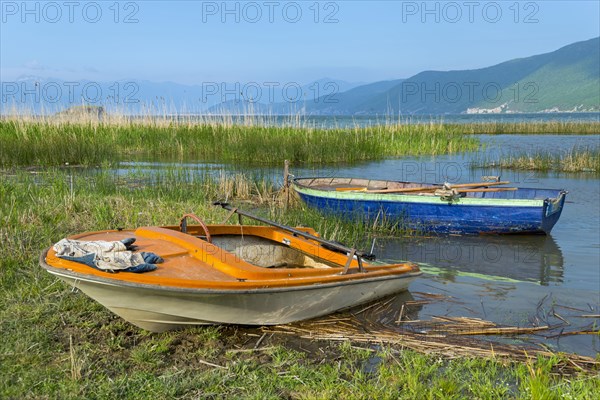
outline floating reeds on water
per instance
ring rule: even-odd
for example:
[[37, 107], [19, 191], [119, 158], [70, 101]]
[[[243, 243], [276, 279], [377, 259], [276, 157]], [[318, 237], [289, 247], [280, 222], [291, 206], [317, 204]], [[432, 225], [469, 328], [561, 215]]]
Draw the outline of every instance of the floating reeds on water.
[[[564, 325], [522, 326], [502, 326], [496, 323], [478, 318], [439, 316], [435, 316], [427, 320], [412, 320], [410, 316], [415, 308], [436, 301], [457, 301], [445, 295], [419, 292], [412, 292], [420, 299], [403, 301], [400, 309], [396, 311], [391, 309], [398, 306], [395, 298], [384, 299], [354, 310], [311, 321], [263, 328], [262, 332], [295, 335], [305, 339], [329, 341], [345, 341], [364, 344], [381, 344], [398, 346], [427, 354], [437, 354], [451, 359], [461, 357], [479, 357], [521, 362], [528, 362], [539, 356], [558, 356], [560, 360], [557, 367], [563, 374], [583, 371], [594, 372], [600, 368], [600, 360], [576, 354], [555, 353], [542, 344], [517, 345], [485, 340], [480, 337], [503, 336], [519, 336], [547, 334], [549, 338], [556, 336], [552, 332], [561, 331], [556, 335], [594, 334], [600, 336], [600, 332], [595, 326], [566, 332], [561, 328], [570, 323], [566, 320]], [[377, 321], [377, 315], [388, 314], [393, 314], [384, 321]], [[389, 320], [395, 320], [395, 324], [390, 324]]]

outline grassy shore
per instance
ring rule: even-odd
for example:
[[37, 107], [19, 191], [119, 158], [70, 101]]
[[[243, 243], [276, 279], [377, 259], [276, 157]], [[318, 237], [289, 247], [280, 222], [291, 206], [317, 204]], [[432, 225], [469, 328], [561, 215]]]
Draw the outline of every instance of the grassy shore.
[[450, 129], [440, 124], [422, 125], [382, 125], [364, 128], [356, 127], [349, 129], [323, 129], [306, 126], [300, 121], [279, 126], [272, 125], [265, 121], [248, 120], [245, 124], [237, 124], [227, 120], [205, 120], [201, 121], [158, 119], [129, 120], [124, 118], [93, 121], [45, 118], [36, 119], [22, 118], [0, 120], [0, 166], [49, 166], [67, 163], [73, 164], [92, 165], [141, 157], [158, 160], [167, 159], [225, 162], [268, 165], [280, 164], [284, 158], [297, 164], [353, 162], [411, 155], [431, 155], [452, 153], [478, 149], [478, 139], [462, 135], [458, 128]]
[[476, 167], [488, 167], [512, 169], [524, 170], [547, 171], [572, 172], [588, 172], [598, 174], [600, 173], [600, 150], [596, 149], [583, 149], [579, 150], [573, 150], [558, 154], [544, 154], [540, 153], [530, 154], [517, 154], [499, 159], [491, 160], [482, 160], [475, 163]]
[[[152, 398], [407, 398], [520, 398], [524, 399], [593, 398], [600, 389], [598, 376], [585, 373], [567, 376], [555, 373], [561, 357], [540, 358], [524, 363], [506, 363], [496, 359], [464, 358], [452, 360], [376, 344], [363, 348], [348, 341], [342, 343], [299, 341], [284, 335], [266, 335], [259, 330], [240, 327], [194, 327], [182, 331], [157, 334], [145, 332], [123, 321], [81, 293], [73, 291], [37, 265], [39, 252], [65, 236], [77, 232], [102, 229], [146, 225], [176, 224], [181, 214], [192, 211], [209, 223], [220, 222], [227, 212], [210, 205], [210, 201], [226, 198], [285, 223], [311, 225], [326, 237], [359, 245], [372, 233], [371, 228], [357, 228], [354, 224], [322, 217], [295, 206], [285, 215], [280, 211], [281, 195], [275, 187], [260, 178], [220, 175], [210, 179], [191, 179], [177, 169], [157, 177], [139, 175], [121, 177], [109, 174], [71, 177], [68, 172], [20, 173], [0, 175], [0, 289], [0, 314], [2, 337], [0, 344], [0, 398], [117, 398], [121, 399]], [[383, 233], [394, 227], [375, 226]]]

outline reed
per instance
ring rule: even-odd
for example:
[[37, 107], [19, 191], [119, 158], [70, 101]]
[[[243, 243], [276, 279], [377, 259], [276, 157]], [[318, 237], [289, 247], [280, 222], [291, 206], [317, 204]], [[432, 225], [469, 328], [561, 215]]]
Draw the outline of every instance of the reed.
[[135, 159], [209, 161], [269, 165], [280, 164], [282, 159], [288, 159], [297, 164], [355, 162], [411, 155], [432, 155], [474, 150], [479, 146], [476, 138], [464, 136], [457, 127], [449, 128], [441, 124], [416, 125], [396, 124], [361, 127], [325, 129], [308, 125], [301, 121], [291, 120], [275, 126], [270, 119], [245, 119], [240, 122], [229, 118], [141, 118], [112, 117], [100, 120], [87, 117], [73, 120], [60, 117], [24, 117], [0, 119], [0, 166], [48, 166], [66, 164], [96, 165], [106, 162]]
[[90, 114], [59, 113], [53, 116], [20, 114], [0, 119], [0, 166], [48, 166], [65, 164], [90, 165], [134, 159], [190, 161], [212, 161], [248, 164], [275, 165], [285, 158], [297, 164], [322, 163], [348, 163], [404, 156], [433, 155], [472, 151], [478, 148], [478, 140], [468, 134], [600, 134], [600, 122], [559, 121], [506, 123], [478, 123], [456, 124], [433, 121], [429, 123], [416, 123], [388, 118], [378, 125], [363, 127], [357, 125], [347, 128], [327, 128], [321, 127], [298, 115], [281, 118], [270, 116], [213, 116], [143, 115], [134, 117], [121, 114], [106, 114], [101, 118]]
[[474, 167], [481, 167], [486, 168], [490, 167], [499, 168], [524, 170], [547, 171], [570, 172], [584, 172], [600, 174], [600, 149], [595, 149], [574, 149], [558, 154], [545, 154], [541, 153], [527, 154], [514, 154], [500, 159], [488, 160], [485, 159], [474, 162]]
[[445, 124], [450, 129], [459, 128], [463, 133], [472, 134], [586, 134], [600, 134], [600, 121], [533, 121], [529, 122], [516, 122], [512, 123], [504, 122], [479, 122], [460, 124]]

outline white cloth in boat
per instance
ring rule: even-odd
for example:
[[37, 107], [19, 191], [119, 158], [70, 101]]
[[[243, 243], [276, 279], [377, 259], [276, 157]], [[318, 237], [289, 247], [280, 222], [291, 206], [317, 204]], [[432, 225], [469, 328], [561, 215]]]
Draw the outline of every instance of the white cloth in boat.
[[117, 271], [136, 272], [144, 272], [153, 270], [157, 268], [155, 264], [163, 261], [162, 258], [153, 253], [147, 252], [135, 252], [131, 251], [134, 238], [129, 238], [122, 241], [83, 241], [68, 239], [63, 239], [53, 246], [57, 256], [69, 260], [79, 262], [104, 271], [113, 272]]

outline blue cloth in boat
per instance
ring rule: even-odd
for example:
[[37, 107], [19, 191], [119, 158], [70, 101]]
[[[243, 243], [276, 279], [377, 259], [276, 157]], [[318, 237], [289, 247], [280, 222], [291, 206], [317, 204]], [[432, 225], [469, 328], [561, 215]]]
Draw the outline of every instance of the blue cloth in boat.
[[135, 238], [127, 238], [120, 241], [83, 241], [68, 239], [63, 239], [54, 245], [53, 248], [56, 252], [57, 256], [64, 259], [81, 263], [97, 269], [109, 272], [114, 272], [119, 271], [140, 273], [154, 270], [158, 267], [155, 264], [163, 262], [162, 257], [150, 252], [134, 252], [135, 246], [134, 247]]

